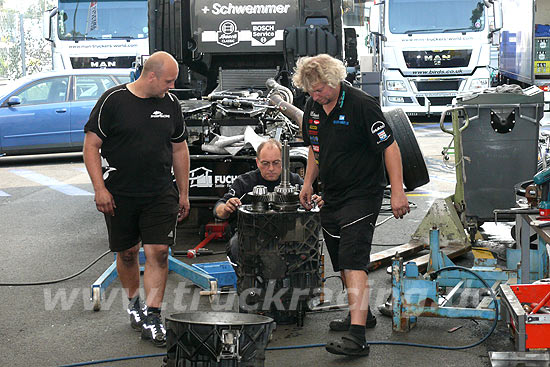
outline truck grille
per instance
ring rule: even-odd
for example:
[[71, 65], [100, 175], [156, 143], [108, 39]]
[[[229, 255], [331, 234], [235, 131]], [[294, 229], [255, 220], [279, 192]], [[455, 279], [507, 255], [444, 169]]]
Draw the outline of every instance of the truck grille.
[[470, 49], [465, 49], [461, 50], [450, 50], [434, 51], [430, 50], [422, 51], [403, 51], [403, 56], [408, 68], [429, 68], [433, 69], [438, 68], [446, 68], [467, 67], [470, 61], [472, 50]]
[[424, 91], [445, 91], [449, 90], [458, 91], [460, 84], [461, 80], [439, 80], [435, 81], [415, 81], [416, 87], [419, 92]]
[[[431, 104], [431, 106], [444, 106], [451, 105], [453, 97], [429, 97], [429, 100]], [[423, 106], [425, 105], [425, 97], [417, 97], [418, 103]]]
[[134, 61], [135, 63], [136, 57], [134, 56], [121, 56], [117, 57], [100, 58], [96, 57], [71, 57], [70, 59], [73, 69], [94, 68], [131, 68]]

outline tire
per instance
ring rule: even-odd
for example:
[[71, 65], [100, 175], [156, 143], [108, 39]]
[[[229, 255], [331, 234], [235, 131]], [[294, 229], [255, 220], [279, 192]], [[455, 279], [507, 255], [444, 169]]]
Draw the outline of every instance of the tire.
[[418, 187], [425, 185], [429, 182], [429, 174], [424, 159], [413, 130], [412, 125], [407, 116], [401, 108], [396, 108], [383, 113], [387, 122], [394, 133], [394, 137], [399, 147], [401, 154], [403, 169], [403, 178], [404, 184], [407, 190], [413, 190]]

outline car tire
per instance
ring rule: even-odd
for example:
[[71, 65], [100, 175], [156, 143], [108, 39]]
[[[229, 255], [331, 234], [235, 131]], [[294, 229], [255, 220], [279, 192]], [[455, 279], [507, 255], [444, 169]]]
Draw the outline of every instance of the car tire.
[[383, 113], [385, 118], [393, 132], [395, 140], [399, 146], [403, 168], [403, 178], [404, 184], [407, 190], [413, 190], [429, 182], [429, 176], [423, 155], [417, 142], [411, 122], [405, 113], [401, 108], [396, 108]]

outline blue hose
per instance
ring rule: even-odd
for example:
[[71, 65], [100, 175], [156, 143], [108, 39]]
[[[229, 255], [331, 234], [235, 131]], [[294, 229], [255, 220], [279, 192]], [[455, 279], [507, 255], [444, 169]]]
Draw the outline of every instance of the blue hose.
[[[484, 279], [470, 269], [460, 266], [449, 266], [440, 269], [431, 274], [434, 279], [440, 273], [444, 271], [455, 270], [465, 271], [475, 276], [489, 291], [495, 305], [495, 318], [491, 328], [487, 334], [477, 342], [468, 345], [455, 347], [413, 343], [392, 341], [369, 341], [369, 345], [388, 345], [407, 346], [424, 348], [448, 350], [460, 350], [472, 348], [484, 342], [495, 330], [498, 322], [499, 308], [498, 301], [494, 292]], [[166, 353], [160, 353], [158, 354], [153, 354], [132, 356], [93, 361], [76, 363], [75, 364], [63, 365], [59, 367], [74, 367], [105, 363], [128, 360], [155, 357], [162, 357], [166, 356]], [[319, 347], [323, 347], [327, 344], [307, 344], [303, 345], [296, 345], [276, 347], [267, 347], [265, 351], [287, 350], [311, 348]]]
[[166, 356], [166, 353], [161, 353], [157, 354], [153, 354], [141, 355], [122, 357], [108, 359], [93, 361], [82, 362], [71, 364], [58, 366], [61, 367], [69, 367], [86, 366], [90, 365], [106, 363], [113, 362], [129, 360], [156, 357], [162, 357]]

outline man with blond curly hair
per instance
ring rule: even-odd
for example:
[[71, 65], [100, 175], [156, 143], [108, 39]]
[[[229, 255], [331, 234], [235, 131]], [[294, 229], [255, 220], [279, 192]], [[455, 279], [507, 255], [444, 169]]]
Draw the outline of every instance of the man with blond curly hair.
[[308, 160], [303, 188], [300, 193], [300, 201], [306, 209], [311, 208], [312, 184], [318, 176], [323, 186], [322, 194], [325, 204], [321, 210], [323, 234], [334, 270], [340, 271], [347, 290], [350, 312], [345, 319], [332, 321], [329, 326], [333, 330], [344, 331], [349, 329], [349, 334], [336, 341], [327, 343], [326, 348], [330, 353], [355, 356], [365, 356], [369, 354], [369, 346], [365, 337], [365, 327], [372, 327], [373, 317], [368, 308], [369, 292], [367, 267], [370, 260], [370, 253], [375, 224], [382, 202], [384, 190], [387, 184], [385, 172], [387, 171], [391, 188], [391, 204], [393, 215], [400, 219], [410, 210], [403, 186], [401, 155], [391, 129], [387, 123], [377, 101], [372, 97], [346, 82], [346, 69], [342, 62], [328, 55], [299, 58], [293, 79], [294, 85], [311, 95], [305, 104], [302, 131], [304, 140], [309, 146]]

